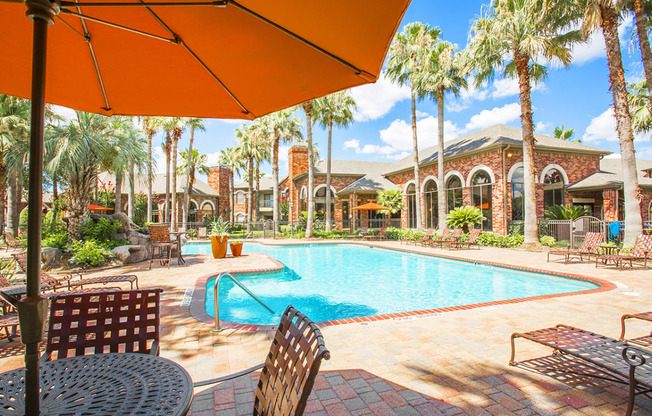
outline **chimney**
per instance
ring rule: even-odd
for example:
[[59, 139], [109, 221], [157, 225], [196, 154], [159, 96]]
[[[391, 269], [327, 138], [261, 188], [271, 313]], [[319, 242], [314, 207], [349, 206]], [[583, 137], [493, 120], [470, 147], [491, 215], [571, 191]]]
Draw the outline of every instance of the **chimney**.
[[299, 174], [307, 172], [309, 166], [308, 161], [308, 148], [307, 143], [296, 143], [288, 150], [288, 170], [289, 192], [290, 200], [293, 206], [289, 216], [291, 221], [297, 220], [300, 207], [299, 200], [299, 191], [296, 187], [293, 178]]
[[219, 195], [216, 215], [222, 216], [225, 220], [229, 220], [230, 216], [230, 185], [231, 169], [224, 165], [212, 166], [207, 179], [209, 186], [215, 190]]

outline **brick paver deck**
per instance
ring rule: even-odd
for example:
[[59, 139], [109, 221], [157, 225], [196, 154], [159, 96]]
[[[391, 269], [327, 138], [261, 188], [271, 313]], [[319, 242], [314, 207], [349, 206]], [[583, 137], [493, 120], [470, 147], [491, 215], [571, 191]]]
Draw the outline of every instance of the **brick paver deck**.
[[[594, 267], [592, 263], [576, 264], [546, 263], [545, 253], [493, 248], [459, 251], [417, 248], [423, 252], [595, 277], [612, 283], [616, 289], [603, 292], [487, 306], [480, 308], [323, 327], [322, 331], [332, 359], [324, 362], [306, 413], [312, 415], [413, 415], [623, 415], [627, 395], [624, 387], [607, 382], [570, 378], [559, 380], [536, 371], [537, 360], [520, 367], [509, 367], [510, 334], [564, 323], [614, 337], [620, 334], [619, 318], [622, 314], [652, 310], [652, 272], [639, 269], [622, 271]], [[253, 253], [239, 258], [213, 259], [208, 256], [187, 256], [188, 263], [180, 268], [174, 264], [169, 270], [157, 265], [149, 272], [147, 262], [119, 269], [121, 273], [137, 273], [141, 287], [159, 286], [164, 288], [162, 310], [161, 355], [182, 364], [196, 381], [231, 373], [262, 362], [269, 347], [271, 332], [231, 329], [214, 334], [211, 323], [201, 322], [190, 316], [188, 303], [198, 278], [223, 271], [272, 268], [276, 263], [263, 255]], [[254, 376], [196, 392], [192, 415], [237, 415], [251, 412]], [[11, 343], [0, 337], [0, 372], [23, 365], [22, 349], [18, 340]], [[518, 360], [545, 356], [550, 351], [523, 340], [518, 345]], [[634, 337], [649, 334], [651, 328], [644, 322], [632, 322], [628, 327], [628, 336]], [[635, 415], [652, 414], [652, 400], [639, 396]], [[406, 248], [392, 241], [375, 244], [395, 248]], [[113, 269], [88, 275], [116, 274]]]

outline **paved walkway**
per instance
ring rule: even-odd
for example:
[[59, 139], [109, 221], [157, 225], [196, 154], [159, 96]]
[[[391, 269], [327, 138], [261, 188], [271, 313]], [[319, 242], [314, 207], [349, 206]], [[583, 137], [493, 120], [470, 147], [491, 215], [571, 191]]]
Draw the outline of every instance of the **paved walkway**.
[[[652, 310], [652, 272], [648, 270], [618, 271], [611, 269], [595, 269], [593, 264], [568, 264], [546, 263], [545, 254], [506, 249], [484, 248], [480, 250], [451, 251], [438, 249], [419, 249], [430, 253], [596, 277], [615, 283], [616, 289], [605, 292], [561, 297], [447, 312], [430, 316], [410, 317], [323, 327], [322, 331], [332, 358], [324, 363], [306, 413], [312, 415], [416, 414], [431, 415], [623, 415], [627, 395], [624, 387], [610, 383], [573, 379], [561, 381], [521, 367], [507, 366], [510, 354], [510, 334], [564, 323], [617, 338], [620, 331], [619, 318], [623, 313]], [[274, 267], [275, 262], [261, 254], [253, 253], [242, 257], [217, 260], [204, 256], [187, 256], [187, 265], [167, 269], [156, 264], [150, 272], [147, 263], [126, 267], [120, 271], [138, 274], [141, 287], [159, 286], [164, 288], [162, 314], [161, 356], [180, 362], [196, 381], [231, 373], [261, 363], [269, 347], [271, 333], [237, 330], [213, 333], [211, 324], [199, 322], [190, 316], [187, 302], [198, 278], [221, 272]], [[236, 390], [228, 390], [228, 385], [196, 391], [192, 415], [231, 415], [251, 413], [251, 380], [245, 377], [235, 383]], [[9, 344], [3, 337], [0, 341], [0, 372], [22, 366], [22, 349], [17, 340]], [[549, 354], [547, 350], [522, 340], [518, 345], [518, 359], [523, 360]], [[632, 323], [627, 335], [638, 336], [648, 334], [651, 328], [644, 323]], [[652, 401], [640, 396], [635, 414], [652, 414]], [[396, 242], [381, 242], [383, 246], [404, 249]], [[92, 274], [114, 274], [115, 269]]]

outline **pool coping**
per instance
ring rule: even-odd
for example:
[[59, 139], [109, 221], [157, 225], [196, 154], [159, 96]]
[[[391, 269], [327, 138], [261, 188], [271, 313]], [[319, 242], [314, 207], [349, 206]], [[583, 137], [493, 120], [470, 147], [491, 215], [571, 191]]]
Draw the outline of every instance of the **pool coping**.
[[[389, 247], [377, 244], [365, 242], [333, 241], [313, 241], [309, 242], [301, 242], [300, 245], [313, 244], [356, 244], [397, 251], [442, 258], [470, 263], [487, 265], [516, 270], [546, 274], [591, 282], [600, 285], [593, 289], [554, 294], [542, 295], [448, 307], [378, 315], [316, 322], [318, 326], [322, 327], [347, 324], [432, 316], [447, 312], [475, 309], [563, 297], [598, 293], [610, 291], [617, 288], [616, 284], [606, 280], [577, 274], [545, 270], [482, 260], [467, 260], [441, 253], [435, 253], [400, 247]], [[189, 312], [191, 316], [201, 322], [214, 324], [216, 320], [205, 311], [206, 285], [209, 279], [220, 274], [210, 273], [197, 279], [189, 308]], [[220, 328], [225, 329], [235, 329], [247, 331], [271, 331], [276, 329], [276, 325], [257, 325], [237, 323], [220, 320]], [[280, 262], [264, 253], [260, 253], [272, 261], [276, 267], [246, 269], [234, 271], [224, 270], [219, 273], [226, 272], [234, 275], [258, 273], [263, 274], [281, 270], [286, 267]], [[282, 244], [257, 241], [255, 242], [266, 245], [293, 245], [298, 243]]]

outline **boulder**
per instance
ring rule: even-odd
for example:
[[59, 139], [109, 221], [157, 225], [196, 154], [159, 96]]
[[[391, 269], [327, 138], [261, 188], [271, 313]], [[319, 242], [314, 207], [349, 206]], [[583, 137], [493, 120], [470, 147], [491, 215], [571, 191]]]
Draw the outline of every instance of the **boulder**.
[[63, 254], [61, 250], [57, 248], [49, 247], [43, 247], [41, 253], [41, 261], [43, 264], [46, 269], [62, 267], [63, 263]]
[[118, 212], [111, 215], [112, 222], [118, 221], [121, 223], [121, 227], [116, 230], [116, 234], [128, 234], [131, 228], [131, 221], [128, 215], [122, 212]]
[[126, 239], [128, 240], [130, 245], [138, 245], [145, 246], [148, 252], [148, 257], [151, 257], [151, 253], [149, 252], [151, 245], [150, 240], [150, 236], [138, 232], [133, 230], [129, 230], [131, 231], [126, 235]]
[[113, 249], [112, 252], [116, 259], [117, 259], [124, 265], [131, 263], [135, 263], [143, 261], [149, 259], [149, 254], [146, 246], [142, 245], [127, 245], [123, 246], [119, 246]]

